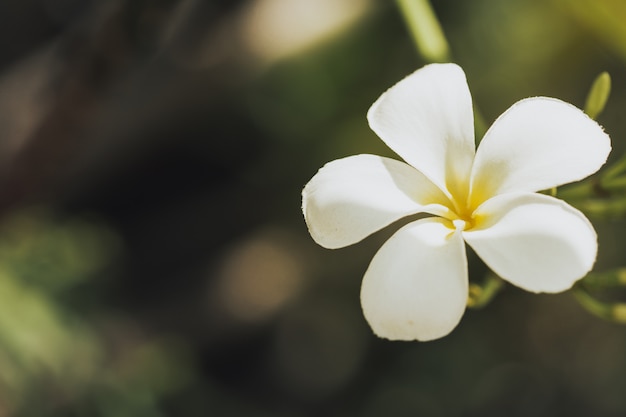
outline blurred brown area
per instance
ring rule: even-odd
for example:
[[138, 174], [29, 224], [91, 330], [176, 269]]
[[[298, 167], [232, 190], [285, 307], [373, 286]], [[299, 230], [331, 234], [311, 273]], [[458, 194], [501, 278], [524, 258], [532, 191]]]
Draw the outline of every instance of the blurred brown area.
[[[319, 248], [310, 239], [300, 213], [300, 189], [324, 162], [356, 153], [393, 154], [367, 129], [366, 108], [388, 87], [421, 65], [393, 2], [297, 0], [28, 0], [0, 2], [0, 416], [502, 416], [617, 416], [626, 414], [626, 328], [590, 317], [569, 294], [550, 296], [528, 294], [509, 286], [484, 310], [469, 311], [452, 335], [431, 343], [394, 343], [374, 338], [362, 317], [358, 299], [360, 280], [372, 255], [393, 230], [384, 230], [356, 246], [332, 252]], [[626, 30], [618, 16], [626, 16], [626, 7], [618, 0], [433, 1], [457, 62], [465, 68], [474, 99], [489, 124], [513, 102], [531, 95], [555, 96], [581, 107], [594, 76], [606, 69], [613, 77], [613, 94], [600, 121], [613, 138], [614, 158], [626, 151], [622, 113], [626, 105]], [[600, 237], [599, 269], [624, 266], [623, 220], [595, 221]], [[470, 260], [471, 279], [480, 279], [487, 270], [476, 258]]]

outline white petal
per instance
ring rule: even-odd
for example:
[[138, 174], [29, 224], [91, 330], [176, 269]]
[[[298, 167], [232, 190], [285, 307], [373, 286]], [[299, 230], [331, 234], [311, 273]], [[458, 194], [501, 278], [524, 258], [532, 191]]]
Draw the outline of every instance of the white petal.
[[302, 209], [311, 235], [318, 244], [327, 248], [338, 248], [353, 244], [397, 220], [408, 215], [423, 212], [442, 214], [449, 210], [441, 205], [449, 205], [444, 194], [423, 175], [409, 165], [393, 159], [363, 154], [332, 161], [320, 169], [304, 188], [302, 194]]
[[385, 243], [374, 257], [364, 277], [361, 290], [361, 302], [365, 317], [375, 333], [380, 337], [395, 340], [432, 340], [445, 336], [455, 328], [465, 311], [468, 293], [468, 275], [465, 249], [461, 234], [445, 226], [440, 218], [429, 218], [410, 223], [398, 231]]
[[370, 127], [386, 144], [407, 162], [424, 174], [442, 189], [463, 182], [468, 178], [475, 151], [472, 105], [469, 89], [462, 69], [454, 64], [430, 64], [418, 70], [401, 81], [384, 93], [370, 108], [367, 115]]
[[463, 232], [465, 240], [492, 270], [504, 279], [523, 289], [533, 292], [559, 292], [567, 290], [579, 279], [583, 277], [591, 270], [597, 256], [597, 237], [593, 227], [582, 213], [562, 201], [548, 196], [537, 194], [524, 193], [500, 195], [485, 202], [475, 213], [478, 219], [476, 228]]
[[477, 151], [472, 174], [472, 190], [486, 199], [494, 195], [507, 192], [532, 192], [550, 188], [585, 178], [598, 170], [605, 162], [611, 149], [609, 137], [598, 124], [577, 108], [560, 100], [542, 97], [537, 97], [519, 101], [498, 118], [486, 134]]

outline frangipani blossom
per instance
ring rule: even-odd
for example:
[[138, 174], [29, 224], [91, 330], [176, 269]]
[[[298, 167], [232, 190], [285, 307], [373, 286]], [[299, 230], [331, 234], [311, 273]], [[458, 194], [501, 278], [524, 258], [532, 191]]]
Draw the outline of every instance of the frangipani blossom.
[[611, 149], [609, 137], [598, 124], [574, 106], [553, 98], [537, 97], [519, 101], [498, 118], [475, 150], [471, 95], [462, 69], [455, 64], [432, 64], [416, 71], [384, 93], [370, 108], [367, 117], [373, 131], [407, 163], [380, 156], [363, 154], [332, 161], [320, 169], [303, 190], [303, 211], [311, 236], [321, 246], [334, 249], [350, 245], [406, 216], [422, 213], [432, 215], [409, 223], [393, 234], [374, 256], [365, 274], [361, 289], [361, 302], [365, 318], [378, 336], [394, 340], [431, 340], [445, 336], [455, 328], [465, 311], [468, 294], [468, 270], [464, 241], [501, 278], [527, 291], [554, 293], [567, 290], [593, 267], [597, 253], [597, 236], [591, 224], [582, 213], [560, 200], [536, 192], [585, 178], [598, 170], [605, 162]]

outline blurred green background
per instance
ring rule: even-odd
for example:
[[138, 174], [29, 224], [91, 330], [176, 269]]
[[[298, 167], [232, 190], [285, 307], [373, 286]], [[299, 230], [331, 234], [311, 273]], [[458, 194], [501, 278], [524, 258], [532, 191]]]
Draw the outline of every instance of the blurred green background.
[[[533, 295], [509, 286], [484, 310], [469, 310], [458, 328], [448, 337], [429, 343], [388, 342], [374, 337], [362, 317], [358, 298], [360, 281], [370, 259], [394, 228], [383, 231], [355, 246], [331, 252], [316, 246], [309, 237], [300, 210], [300, 189], [325, 162], [359, 152], [394, 156], [368, 128], [364, 113], [383, 90], [426, 63], [418, 56], [394, 2], [367, 0], [12, 0], [0, 2], [0, 417], [45, 416], [107, 417], [142, 416], [626, 416], [626, 328], [594, 318], [569, 295]], [[599, 121], [613, 138], [613, 160], [626, 151], [626, 2], [619, 0], [432, 0], [457, 62], [465, 69], [474, 100], [488, 124], [518, 99], [538, 95], [557, 97], [582, 107], [591, 82], [602, 70], [611, 73], [614, 91]], [[622, 219], [592, 219], [601, 238], [597, 271], [626, 265]], [[480, 280], [487, 270], [474, 257], [470, 266], [471, 279]]]

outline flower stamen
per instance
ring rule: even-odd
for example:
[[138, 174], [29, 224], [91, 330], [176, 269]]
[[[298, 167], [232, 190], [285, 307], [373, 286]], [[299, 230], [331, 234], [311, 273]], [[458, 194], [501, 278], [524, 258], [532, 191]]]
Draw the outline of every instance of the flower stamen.
[[455, 219], [457, 220], [453, 220], [452, 222], [454, 226], [457, 231], [461, 231], [465, 230], [467, 226], [467, 222], [465, 220], [459, 219]]

